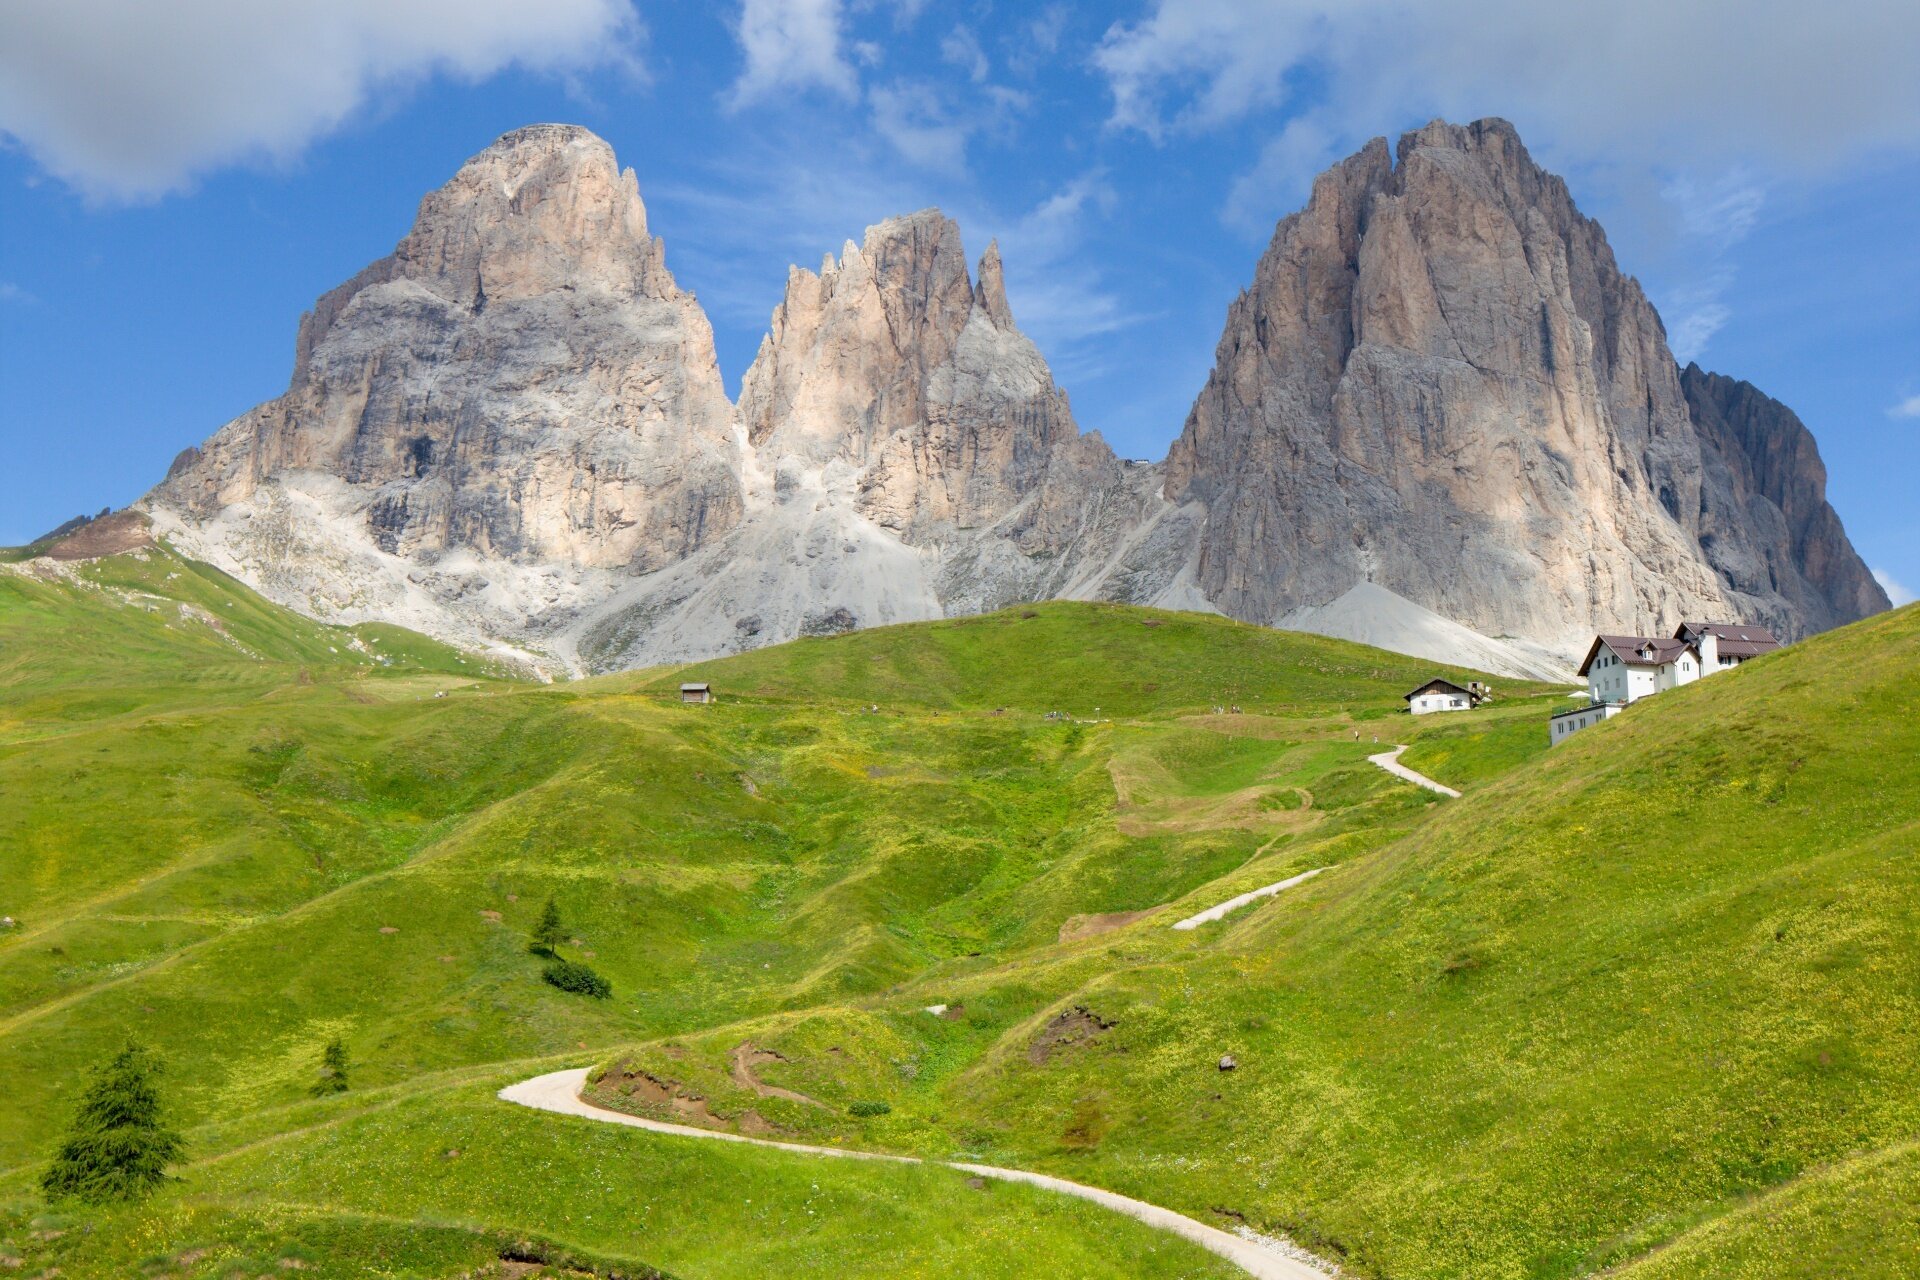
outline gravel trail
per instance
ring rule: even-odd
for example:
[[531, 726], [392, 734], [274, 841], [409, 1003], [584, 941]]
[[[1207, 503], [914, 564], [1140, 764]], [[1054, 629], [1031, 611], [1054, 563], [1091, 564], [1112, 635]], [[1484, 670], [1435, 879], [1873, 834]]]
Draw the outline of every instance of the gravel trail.
[[1087, 1200], [1183, 1238], [1239, 1266], [1258, 1280], [1326, 1280], [1330, 1273], [1309, 1261], [1304, 1251], [1295, 1254], [1233, 1234], [1168, 1209], [1114, 1193], [1045, 1174], [968, 1163], [929, 1162], [913, 1157], [775, 1141], [657, 1121], [595, 1106], [580, 1097], [588, 1070], [576, 1069], [544, 1074], [500, 1090], [501, 1099], [528, 1107], [693, 1139], [739, 1143], [810, 1155], [900, 1163], [946, 1163], [951, 1168], [979, 1177], [1024, 1183]]

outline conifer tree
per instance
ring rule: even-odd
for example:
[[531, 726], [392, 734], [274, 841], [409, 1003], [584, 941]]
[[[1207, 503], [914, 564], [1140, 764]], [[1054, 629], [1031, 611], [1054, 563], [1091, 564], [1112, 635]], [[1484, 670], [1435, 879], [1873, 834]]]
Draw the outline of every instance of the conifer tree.
[[161, 1064], [147, 1049], [131, 1044], [98, 1070], [81, 1101], [62, 1145], [40, 1183], [50, 1201], [69, 1197], [92, 1203], [138, 1199], [165, 1180], [165, 1165], [178, 1160], [185, 1146], [179, 1134], [163, 1123], [160, 1099], [155, 1083]]
[[565, 928], [555, 899], [550, 896], [545, 903], [540, 917], [534, 928], [532, 950], [537, 954], [552, 955], [566, 936]]
[[337, 1036], [329, 1041], [323, 1052], [321, 1077], [311, 1090], [315, 1097], [346, 1091], [349, 1087], [347, 1078], [348, 1060], [346, 1048], [342, 1038]]

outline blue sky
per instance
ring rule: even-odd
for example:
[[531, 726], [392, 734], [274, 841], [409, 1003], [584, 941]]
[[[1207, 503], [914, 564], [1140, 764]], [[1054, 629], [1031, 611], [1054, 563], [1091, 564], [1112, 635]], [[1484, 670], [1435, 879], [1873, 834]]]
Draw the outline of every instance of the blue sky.
[[1313, 173], [1366, 141], [1431, 119], [1505, 115], [1608, 230], [1621, 261], [1655, 297], [1681, 355], [1753, 382], [1798, 410], [1820, 440], [1835, 503], [1866, 560], [1896, 583], [1920, 588], [1920, 5], [1838, 0], [1813, 15], [1803, 3], [1621, 0], [1600, 19], [1583, 6], [1468, 0], [1440, 7], [1385, 0], [1157, 0], [1108, 5], [866, 0], [737, 0], [713, 5], [642, 0], [278, 0], [173, 0], [16, 0], [0, 12], [0, 523], [0, 543], [23, 541], [75, 513], [128, 502], [161, 476], [174, 454], [286, 385], [299, 312], [403, 236], [419, 198], [499, 133], [534, 120], [578, 121], [605, 136], [637, 177], [670, 266], [710, 311], [730, 388], [750, 362], [791, 262], [811, 266], [880, 217], [938, 204], [959, 220], [972, 254], [1000, 238], [1012, 307], [1072, 397], [1078, 419], [1130, 456], [1161, 457], [1207, 372], [1227, 301], [1246, 283], [1276, 219], [1301, 203]]

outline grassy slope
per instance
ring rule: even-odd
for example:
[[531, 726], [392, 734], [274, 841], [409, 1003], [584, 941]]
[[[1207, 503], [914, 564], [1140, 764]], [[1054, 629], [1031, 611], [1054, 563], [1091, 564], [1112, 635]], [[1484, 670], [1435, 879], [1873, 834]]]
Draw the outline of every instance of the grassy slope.
[[[1674, 1239], [1646, 1274], [1758, 1274], [1797, 1247], [1870, 1275], [1872, 1225], [1911, 1182], [1906, 1162], [1847, 1159], [1914, 1131], [1914, 658], [1920, 614], [1908, 609], [1658, 700], [1549, 753], [1528, 688], [1469, 718], [1384, 719], [1426, 667], [1369, 650], [1189, 616], [1071, 604], [806, 643], [699, 666], [723, 693], [719, 708], [676, 706], [677, 670], [543, 689], [368, 666], [330, 632], [263, 607], [253, 655], [107, 595], [52, 587], [0, 605], [0, 789], [35, 806], [1, 834], [0, 907], [26, 924], [0, 943], [0, 1064], [22, 1104], [0, 1117], [0, 1189], [23, 1190], [84, 1065], [128, 1029], [163, 1045], [200, 1162], [150, 1217], [154, 1251], [244, 1249], [277, 1221], [332, 1267], [349, 1237], [392, 1254], [395, 1274], [441, 1274], [507, 1230], [695, 1276], [795, 1271], [1020, 1273], [1216, 1274], [1201, 1256], [1057, 1200], [975, 1193], [946, 1175], [763, 1157], [500, 1110], [485, 1086], [542, 1065], [469, 1065], [631, 1043], [618, 1057], [701, 1094], [715, 1112], [806, 1136], [1043, 1166], [1207, 1214], [1223, 1209], [1316, 1238], [1364, 1272], [1399, 1275], [1569, 1276]], [[538, 985], [522, 931], [549, 892], [618, 994], [602, 1006]], [[1165, 922], [1239, 890], [1324, 863], [1337, 871], [1217, 927], [1174, 935]], [[1415, 742], [1408, 761], [1470, 791], [1458, 806], [1390, 782], [1363, 762], [1375, 736]], [[745, 1040], [783, 1052], [759, 1076], [830, 1103], [832, 1111], [758, 1096], [731, 1079], [729, 1054]], [[301, 1102], [326, 1037], [353, 1045], [356, 1091], [331, 1102]], [[105, 1221], [76, 1246], [64, 1274], [124, 1274], [112, 1253], [134, 1228]], [[1116, 1023], [1086, 1042], [1032, 1053], [1044, 1025], [1079, 1004]], [[843, 1209], [817, 1227], [797, 1209], [817, 1185]], [[1095, 913], [1145, 911], [1114, 931], [1073, 937]], [[99, 637], [65, 658], [54, 640], [84, 624]], [[851, 1120], [852, 1100], [889, 1100], [891, 1116]], [[951, 1021], [918, 1011], [935, 1000], [965, 1006]], [[1053, 706], [1106, 723], [1044, 722]]]
[[[1145, 691], [1162, 714], [1136, 724], [1065, 724], [969, 709], [941, 682], [875, 716], [859, 708], [875, 691], [843, 675], [831, 698], [785, 695], [685, 709], [643, 676], [548, 689], [466, 678], [461, 657], [391, 633], [366, 648], [406, 656], [380, 667], [339, 631], [291, 618], [222, 577], [158, 552], [97, 563], [84, 583], [0, 579], [0, 787], [26, 801], [0, 818], [0, 907], [23, 925], [0, 939], [0, 1064], [22, 1104], [0, 1117], [0, 1157], [19, 1189], [59, 1124], [81, 1069], [129, 1033], [160, 1044], [175, 1067], [170, 1093], [203, 1154], [231, 1146], [230, 1119], [297, 1105], [330, 1035], [346, 1035], [356, 1059], [354, 1097], [437, 1070], [682, 1031], [857, 997], [930, 973], [979, 969], [1048, 941], [1076, 914], [1157, 907], [1225, 874], [1258, 875], [1300, 832], [1373, 807], [1408, 822], [1427, 804], [1364, 766], [1347, 715], [1372, 713], [1417, 672], [1409, 660], [1222, 623], [1084, 606], [1050, 606], [1019, 623], [1087, 631], [1087, 657], [1050, 672], [1065, 683], [1113, 677], [1111, 647], [1125, 641], [1145, 669], [1189, 664], [1210, 630], [1268, 687], [1312, 690], [1288, 717], [1230, 717], [1234, 738], [1176, 715], [1189, 691]], [[617, 999], [598, 1005], [540, 985], [523, 933], [548, 893], [560, 898], [583, 955], [615, 980]], [[195, 1175], [178, 1211], [188, 1225], [219, 1209], [243, 1237], [268, 1191]], [[953, 627], [890, 631], [887, 670], [935, 669]], [[979, 628], [965, 661], [1000, 670], [1030, 655], [1031, 629]], [[386, 1198], [413, 1185], [368, 1168], [358, 1211], [442, 1213], [428, 1201]], [[1011, 1238], [954, 1208], [983, 1275], [1007, 1263]], [[1113, 759], [1132, 771], [1126, 821], [1115, 824]], [[329, 1151], [317, 1168], [345, 1158], [318, 1132], [281, 1152]], [[1162, 1254], [1180, 1274], [1211, 1274], [1190, 1249]], [[715, 1155], [681, 1154], [676, 1177], [696, 1182]], [[1084, 1223], [1042, 1214], [1040, 1236], [1073, 1236]], [[942, 1237], [930, 1217], [901, 1227], [919, 1239]], [[1284, 773], [1328, 794], [1311, 808]], [[756, 1258], [746, 1224], [726, 1248]], [[1103, 1226], [1148, 1251], [1153, 1234]], [[451, 1095], [426, 1110], [472, 1108]], [[728, 694], [743, 681], [716, 664]], [[639, 1160], [649, 1140], [625, 1135]]]
[[[1915, 1228], [1899, 1197], [1911, 1184], [1911, 1155], [1796, 1181], [1804, 1171], [1905, 1142], [1920, 1128], [1920, 903], [1912, 851], [1920, 829], [1920, 609], [1870, 620], [1649, 704], [1516, 766], [1495, 723], [1461, 777], [1507, 772], [1459, 805], [1441, 807], [1410, 837], [1377, 849], [1216, 933], [1178, 938], [1148, 921], [1090, 944], [905, 993], [889, 1009], [819, 1014], [754, 1042], [788, 1053], [762, 1077], [830, 1100], [873, 1094], [897, 1107], [870, 1139], [1036, 1165], [1205, 1212], [1220, 1207], [1315, 1239], [1365, 1274], [1545, 1277], [1580, 1275], [1679, 1236], [1673, 1252], [1643, 1265], [1656, 1275], [1753, 1274], [1872, 1274]], [[1079, 1004], [1115, 1026], [1037, 1063], [1030, 1048], [1055, 1012]], [[644, 1047], [630, 1057], [650, 1070], [681, 1070], [717, 1093], [717, 1051], [738, 1037], [719, 1031], [695, 1045], [693, 1070]], [[910, 1012], [930, 994], [967, 1005], [959, 1028]], [[1433, 759], [1470, 748], [1458, 723], [1436, 729]], [[912, 1082], [880, 1068], [899, 1059], [935, 1064]], [[860, 1069], [820, 1066], [830, 1040]], [[1231, 1076], [1214, 1069], [1222, 1052], [1239, 1059]]]

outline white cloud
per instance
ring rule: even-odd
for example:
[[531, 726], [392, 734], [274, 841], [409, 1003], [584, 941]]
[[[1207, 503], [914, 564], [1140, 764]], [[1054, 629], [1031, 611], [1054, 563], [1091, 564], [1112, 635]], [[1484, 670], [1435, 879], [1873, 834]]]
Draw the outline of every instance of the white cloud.
[[16, 283], [9, 281], [0, 281], [0, 302], [9, 303], [29, 304], [38, 301], [36, 296]]
[[1920, 395], [1913, 395], [1905, 398], [1894, 405], [1888, 411], [1889, 417], [1906, 419], [1920, 418]]
[[1918, 598], [1915, 592], [1893, 578], [1887, 571], [1880, 569], [1872, 569], [1872, 575], [1886, 593], [1894, 608], [1913, 603]]
[[935, 90], [928, 85], [902, 81], [889, 86], [875, 86], [869, 93], [875, 131], [906, 160], [923, 168], [956, 173], [964, 168], [966, 147], [972, 125], [949, 114]]
[[1537, 0], [1467, 0], [1451, 5], [1407, 5], [1401, 0], [1157, 0], [1146, 19], [1111, 26], [1093, 57], [1112, 89], [1114, 125], [1153, 134], [1223, 125], [1262, 108], [1325, 101], [1334, 117], [1377, 132], [1384, 124], [1438, 113], [1459, 119], [1501, 114], [1581, 158], [1671, 165], [1748, 163], [1762, 170], [1817, 171], [1888, 148], [1912, 150], [1920, 141], [1920, 5], [1873, 0], [1832, 0], [1813, 17], [1802, 0], [1621, 0], [1605, 6], [1541, 3]]
[[1724, 304], [1716, 300], [1703, 302], [1686, 310], [1677, 312], [1677, 317], [1669, 324], [1668, 343], [1675, 360], [1683, 365], [1697, 361], [1704, 353], [1709, 342], [1731, 317], [1731, 310]]
[[796, 92], [816, 88], [847, 99], [858, 96], [858, 76], [841, 51], [843, 16], [840, 0], [744, 0], [735, 32], [745, 57], [745, 66], [726, 98], [733, 110], [756, 103], [780, 92]]
[[1297, 206], [1308, 189], [1312, 176], [1332, 158], [1337, 144], [1333, 131], [1313, 113], [1290, 120], [1280, 133], [1266, 143], [1251, 169], [1237, 178], [1230, 189], [1223, 217], [1228, 224], [1250, 232], [1272, 229], [1275, 209]]
[[475, 81], [513, 65], [560, 73], [615, 61], [635, 68], [639, 24], [628, 0], [316, 0], [167, 0], [11, 0], [0, 8], [0, 132], [11, 136], [45, 168], [93, 198], [149, 198], [179, 188], [201, 171], [237, 160], [286, 159], [348, 118], [372, 96], [438, 73]]
[[956, 26], [941, 42], [940, 49], [942, 60], [965, 71], [970, 79], [976, 83], [985, 82], [990, 72], [990, 63], [977, 38], [971, 30], [964, 26]]

